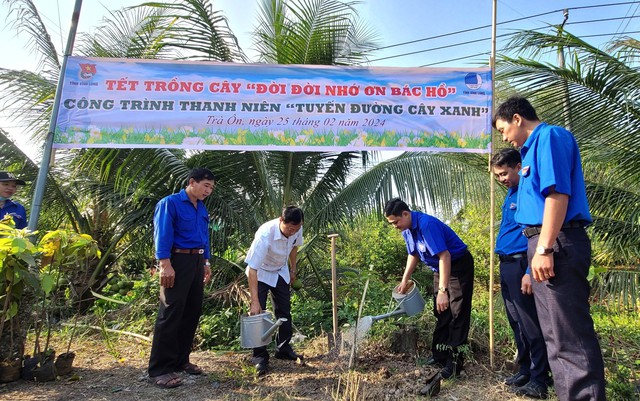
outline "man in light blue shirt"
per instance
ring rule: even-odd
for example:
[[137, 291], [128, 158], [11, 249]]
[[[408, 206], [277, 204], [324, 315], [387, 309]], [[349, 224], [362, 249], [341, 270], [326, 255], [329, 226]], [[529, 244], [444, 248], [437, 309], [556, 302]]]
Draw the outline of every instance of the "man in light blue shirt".
[[182, 380], [177, 373], [183, 371], [189, 374], [198, 375], [203, 373], [201, 368], [190, 362], [189, 357], [202, 308], [204, 284], [210, 280], [211, 272], [210, 266], [209, 217], [204, 201], [212, 192], [215, 186], [216, 176], [206, 168], [196, 168], [191, 171], [187, 179], [187, 187], [176, 194], [170, 195], [160, 200], [156, 206], [154, 216], [154, 233], [155, 251], [160, 279], [160, 305], [155, 325], [148, 370], [150, 381], [161, 388], [172, 388], [182, 385]]
[[[265, 309], [268, 292], [273, 295], [274, 314], [277, 319], [283, 318], [288, 319], [279, 327], [276, 339], [276, 359], [295, 360], [301, 357], [294, 352], [290, 344], [292, 334], [290, 284], [295, 280], [297, 264], [297, 250], [303, 243], [303, 230], [304, 214], [300, 208], [293, 206], [288, 206], [283, 211], [280, 217], [264, 223], [256, 232], [254, 239], [245, 259], [247, 266], [246, 270], [251, 298], [250, 315], [260, 314]], [[258, 375], [264, 375], [268, 370], [269, 354], [266, 346], [254, 348], [252, 361], [255, 366]]]

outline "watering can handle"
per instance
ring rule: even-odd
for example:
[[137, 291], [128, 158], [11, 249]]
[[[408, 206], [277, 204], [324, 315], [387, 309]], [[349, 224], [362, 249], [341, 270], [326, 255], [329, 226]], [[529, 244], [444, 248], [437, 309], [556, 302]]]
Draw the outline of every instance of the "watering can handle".
[[[264, 341], [268, 340], [276, 329], [283, 323], [287, 321], [287, 319], [285, 318], [280, 318], [262, 335], [261, 340]], [[267, 321], [271, 322], [268, 318]]]

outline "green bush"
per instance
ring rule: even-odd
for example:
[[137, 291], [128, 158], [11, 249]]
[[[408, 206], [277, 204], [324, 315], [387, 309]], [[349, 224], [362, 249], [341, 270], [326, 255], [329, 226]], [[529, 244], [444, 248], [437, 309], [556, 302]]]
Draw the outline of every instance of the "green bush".
[[386, 281], [396, 281], [404, 270], [407, 255], [406, 246], [401, 234], [387, 222], [381, 215], [370, 215], [357, 218], [354, 222], [351, 230], [342, 232], [340, 240], [340, 250], [337, 254], [337, 262], [340, 267], [349, 267], [360, 271], [368, 270], [370, 265], [373, 265], [381, 280]]
[[236, 306], [223, 308], [213, 305], [209, 305], [203, 312], [198, 329], [195, 340], [199, 347], [206, 349], [213, 349], [236, 350], [240, 349], [240, 317], [243, 312], [241, 307]]
[[[489, 279], [490, 237], [489, 229], [490, 223], [489, 215], [486, 209], [475, 206], [469, 206], [458, 213], [455, 219], [449, 225], [467, 245], [474, 259], [475, 271], [475, 280], [484, 283], [488, 283]], [[495, 273], [496, 280], [499, 273], [497, 258], [496, 258]], [[499, 223], [495, 228], [495, 235], [497, 236], [499, 228]], [[499, 220], [500, 216], [495, 217]]]

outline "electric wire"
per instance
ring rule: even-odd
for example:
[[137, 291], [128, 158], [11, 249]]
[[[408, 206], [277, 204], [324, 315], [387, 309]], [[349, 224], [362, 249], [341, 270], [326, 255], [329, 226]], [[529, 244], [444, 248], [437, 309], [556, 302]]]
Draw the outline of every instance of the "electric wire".
[[[470, 55], [463, 56], [442, 61], [421, 65], [420, 64], [419, 68], [432, 66], [460, 60], [468, 58], [477, 57], [483, 55], [489, 55], [491, 51], [486, 51], [484, 52], [478, 53]], [[604, 34], [583, 35], [579, 37], [581, 38], [598, 37], [615, 35], [615, 33], [608, 33]], [[633, 34], [640, 33], [640, 31], [630, 31], [625, 34]], [[515, 49], [515, 46], [510, 48], [503, 48], [502, 51]]]
[[[474, 43], [491, 40], [491, 37], [484, 37], [486, 38], [477, 39], [445, 45], [437, 47], [409, 52], [368, 60], [369, 63], [388, 59], [408, 56], [432, 51], [461, 46]], [[635, 18], [640, 18], [640, 16], [625, 17], [616, 17], [603, 19], [579, 21], [565, 24], [567, 25], [574, 24], [580, 24], [611, 21], [620, 19]], [[515, 35], [518, 32], [513, 32], [511, 33], [505, 33], [495, 36], [498, 38], [502, 38]], [[540, 30], [546, 28], [546, 26], [527, 30]], [[616, 33], [611, 35], [618, 35]]]
[[[420, 42], [455, 35], [457, 34], [470, 32], [482, 29], [491, 28], [491, 24], [447, 33], [414, 40], [379, 47], [366, 51], [371, 52], [396, 47]], [[561, 12], [565, 9], [559, 9], [542, 13], [534, 14], [510, 20], [499, 22], [495, 25], [503, 25], [524, 20], [526, 20], [542, 16]], [[573, 10], [604, 7], [634, 4], [640, 4], [640, 1], [629, 1], [627, 2], [621, 2], [587, 6], [573, 7], [567, 9]]]

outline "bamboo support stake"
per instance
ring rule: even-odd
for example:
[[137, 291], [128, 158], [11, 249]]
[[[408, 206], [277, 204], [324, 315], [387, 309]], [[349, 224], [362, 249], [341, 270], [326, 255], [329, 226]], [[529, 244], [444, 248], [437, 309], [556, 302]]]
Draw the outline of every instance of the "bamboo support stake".
[[339, 236], [339, 234], [331, 234], [327, 237], [331, 239], [331, 267], [332, 289], [332, 301], [333, 323], [333, 332], [334, 346], [337, 345], [338, 327], [337, 304], [337, 278], [336, 255], [336, 240]]

